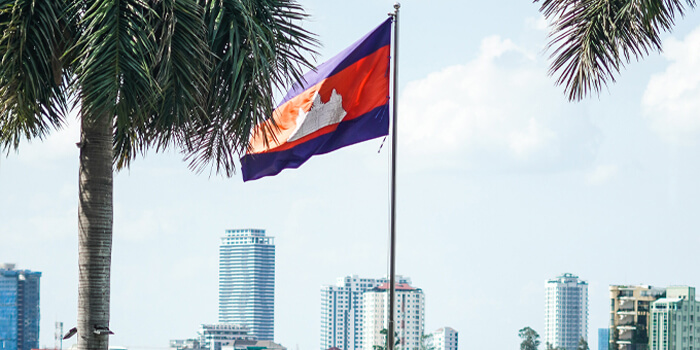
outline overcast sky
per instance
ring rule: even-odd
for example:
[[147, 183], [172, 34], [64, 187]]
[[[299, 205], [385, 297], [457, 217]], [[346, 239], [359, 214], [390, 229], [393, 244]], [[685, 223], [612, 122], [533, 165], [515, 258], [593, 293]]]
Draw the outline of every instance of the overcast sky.
[[[571, 104], [547, 73], [546, 24], [531, 1], [405, 1], [401, 7], [399, 126], [398, 237], [397, 272], [411, 278], [426, 294], [426, 330], [449, 326], [460, 332], [460, 349], [501, 350], [518, 348], [517, 330], [528, 325], [543, 334], [545, 280], [567, 271], [589, 281], [589, 344], [597, 350], [597, 329], [609, 326], [608, 284], [700, 285], [698, 272], [700, 184], [700, 12], [691, 12], [671, 34], [663, 34], [665, 51], [629, 65], [615, 84], [597, 97]], [[111, 344], [136, 349], [166, 348], [170, 339], [193, 337], [199, 324], [217, 322], [217, 248], [226, 228], [262, 228], [277, 239], [275, 340], [293, 350], [319, 349], [320, 287], [348, 274], [379, 278], [386, 274], [388, 210], [386, 145], [379, 154], [381, 140], [375, 140], [312, 159], [299, 169], [244, 184], [239, 176], [229, 179], [190, 172], [178, 153], [150, 154], [116, 175], [112, 291]], [[77, 129], [73, 125], [45, 140], [22, 144], [19, 152], [0, 158], [0, 262], [16, 262], [19, 268], [41, 271], [41, 346], [53, 347], [54, 321], [63, 321], [68, 329], [75, 324], [77, 309]], [[342, 50], [384, 20], [393, 0], [334, 1], [301, 1], [313, 18], [305, 25], [323, 40], [320, 62]]]

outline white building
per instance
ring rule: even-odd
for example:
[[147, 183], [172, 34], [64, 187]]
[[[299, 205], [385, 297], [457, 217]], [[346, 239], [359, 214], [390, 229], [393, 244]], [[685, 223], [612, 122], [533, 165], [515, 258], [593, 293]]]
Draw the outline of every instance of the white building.
[[435, 350], [458, 350], [458, 332], [452, 328], [448, 327], [444, 327], [439, 329], [432, 333], [430, 339], [429, 348], [431, 347]]
[[[388, 282], [386, 278], [377, 279], [367, 278], [361, 278], [355, 275], [338, 278], [336, 285], [321, 286], [321, 318], [320, 349], [324, 350], [334, 347], [345, 350], [361, 349], [363, 345], [363, 318], [364, 314], [363, 297], [364, 292]], [[411, 284], [410, 279], [397, 276], [397, 283]]]
[[666, 297], [657, 300], [652, 303], [651, 310], [651, 318], [649, 332], [649, 350], [685, 350], [700, 349], [700, 303], [695, 298], [695, 288], [686, 286], [673, 286], [666, 289]]
[[545, 327], [543, 345], [549, 344], [553, 347], [562, 347], [567, 350], [573, 350], [577, 349], [580, 339], [588, 340], [588, 284], [573, 274], [565, 273], [553, 279], [547, 280], [545, 284]]
[[[404, 283], [397, 283], [395, 289], [396, 293], [395, 326], [396, 338], [401, 349], [415, 349], [420, 347], [421, 338], [424, 334], [424, 294], [421, 290]], [[387, 321], [389, 305], [388, 282], [372, 289], [364, 293], [363, 298], [364, 311], [363, 324], [363, 350], [372, 350], [375, 345], [384, 346], [386, 341], [385, 336], [380, 331], [388, 328]]]
[[251, 334], [259, 340], [274, 340], [274, 304], [275, 282], [275, 251], [274, 238], [265, 235], [265, 230], [247, 229], [240, 230], [227, 230], [225, 236], [221, 238], [219, 250], [219, 323], [237, 324], [247, 326]]
[[[236, 340], [255, 340], [254, 336], [249, 335], [249, 330], [246, 326], [233, 324], [217, 323], [219, 324], [202, 324], [197, 332], [198, 340], [198, 344], [201, 348], [205, 348], [209, 350], [222, 350], [223, 347], [233, 345]], [[177, 341], [171, 341], [171, 349], [174, 345], [178, 346]], [[192, 340], [186, 340], [184, 345], [189, 345]]]

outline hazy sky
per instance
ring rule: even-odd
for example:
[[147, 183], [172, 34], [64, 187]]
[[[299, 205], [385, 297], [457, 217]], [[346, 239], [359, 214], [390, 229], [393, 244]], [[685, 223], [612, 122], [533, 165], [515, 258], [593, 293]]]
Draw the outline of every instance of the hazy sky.
[[[546, 24], [531, 1], [406, 1], [401, 8], [399, 125], [398, 238], [397, 272], [410, 277], [426, 294], [426, 330], [449, 326], [460, 332], [460, 349], [498, 350], [518, 348], [517, 330], [528, 325], [543, 334], [544, 280], [568, 271], [590, 282], [589, 343], [597, 349], [597, 328], [607, 327], [609, 315], [608, 285], [645, 283], [660, 286], [683, 284], [700, 287], [698, 267], [700, 187], [700, 12], [691, 12], [671, 34], [664, 34], [665, 52], [632, 64], [600, 97], [570, 104], [547, 73]], [[199, 324], [217, 322], [217, 248], [226, 228], [262, 228], [276, 238], [277, 266], [275, 338], [291, 350], [319, 349], [320, 287], [348, 274], [379, 278], [386, 273], [388, 210], [386, 145], [380, 154], [380, 139], [314, 158], [299, 169], [244, 184], [239, 176], [229, 179], [190, 172], [178, 153], [150, 154], [116, 175], [112, 291], [111, 344], [137, 349], [167, 348], [169, 339], [193, 337]], [[68, 329], [75, 324], [77, 309], [77, 130], [73, 126], [41, 142], [23, 143], [19, 152], [0, 158], [0, 262], [16, 262], [19, 267], [43, 272], [41, 295], [41, 346], [53, 346], [54, 321], [63, 321]], [[394, 3], [388, 0], [336, 1], [301, 1], [313, 18], [305, 25], [323, 40], [321, 63], [382, 22]]]

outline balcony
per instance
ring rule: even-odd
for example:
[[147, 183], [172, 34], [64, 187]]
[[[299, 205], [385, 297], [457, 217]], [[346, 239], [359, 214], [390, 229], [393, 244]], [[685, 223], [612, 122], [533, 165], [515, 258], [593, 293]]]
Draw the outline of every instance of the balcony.
[[621, 297], [620, 299], [620, 303], [619, 308], [622, 309], [624, 308], [629, 309], [634, 309], [635, 301], [633, 297]]
[[618, 327], [618, 343], [625, 341], [631, 341], [634, 333], [634, 327], [628, 328], [630, 327]]
[[623, 314], [619, 314], [618, 317], [618, 325], [626, 325], [634, 323], [635, 318], [634, 316], [636, 315]]

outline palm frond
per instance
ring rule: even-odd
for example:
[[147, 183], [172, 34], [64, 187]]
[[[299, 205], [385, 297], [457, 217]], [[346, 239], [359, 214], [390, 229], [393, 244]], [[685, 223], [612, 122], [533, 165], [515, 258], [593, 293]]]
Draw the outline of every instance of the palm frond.
[[191, 169], [202, 170], [211, 164], [215, 172], [232, 176], [235, 169], [235, 161], [240, 153], [244, 151], [253, 128], [266, 120], [273, 113], [273, 91], [286, 87], [291, 82], [300, 80], [304, 69], [312, 67], [306, 55], [313, 52], [318, 43], [314, 36], [302, 27], [300, 21], [307, 17], [301, 6], [292, 0], [223, 0], [211, 1], [199, 0], [205, 10], [205, 22], [207, 26], [208, 44], [212, 53], [212, 69], [207, 82], [209, 86], [206, 101], [206, 116], [195, 120], [189, 138], [192, 143], [186, 151]]
[[149, 132], [146, 128], [150, 111], [155, 110], [154, 103], [159, 100], [160, 91], [151, 71], [155, 61], [155, 36], [149, 18], [153, 15], [152, 10], [144, 0], [98, 0], [88, 4], [84, 9], [79, 23], [80, 35], [71, 52], [75, 58], [76, 76], [76, 88], [82, 104], [81, 113], [82, 118], [114, 118], [115, 156], [119, 165], [124, 165], [139, 152], [143, 152]]
[[0, 147], [8, 150], [18, 147], [21, 139], [42, 138], [53, 129], [63, 126], [68, 107], [68, 97], [65, 93], [67, 75], [62, 58], [67, 44], [66, 1], [1, 0], [0, 5], [0, 100]]
[[148, 48], [153, 50], [150, 73], [158, 87], [158, 92], [150, 105], [140, 105], [141, 111], [145, 116], [117, 121], [115, 128], [115, 159], [117, 168], [127, 167], [137, 154], [153, 147], [158, 151], [172, 145], [187, 149], [188, 141], [185, 135], [190, 127], [193, 116], [203, 115], [207, 88], [206, 80], [209, 69], [209, 61], [210, 55], [206, 40], [203, 9], [196, 0], [152, 0], [149, 4], [151, 10], [147, 18], [158, 46]]
[[162, 90], [162, 100], [159, 104], [160, 108], [150, 127], [157, 133], [156, 146], [159, 151], [172, 143], [186, 148], [188, 143], [185, 130], [189, 128], [193, 116], [202, 116], [205, 112], [204, 108], [207, 94], [207, 75], [211, 68], [210, 60], [211, 56], [206, 40], [206, 28], [204, 20], [204, 10], [196, 0], [163, 0], [158, 2], [156, 10], [160, 15], [156, 29], [156, 35], [160, 44], [155, 75]]
[[551, 23], [549, 50], [553, 48], [550, 75], [560, 74], [556, 83], [565, 87], [569, 100], [579, 100], [592, 92], [598, 93], [610, 81], [614, 82], [621, 69], [633, 59], [638, 60], [652, 52], [662, 50], [660, 32], [671, 30], [677, 15], [684, 15], [686, 8], [695, 8], [696, 0], [543, 0], [540, 10]]

